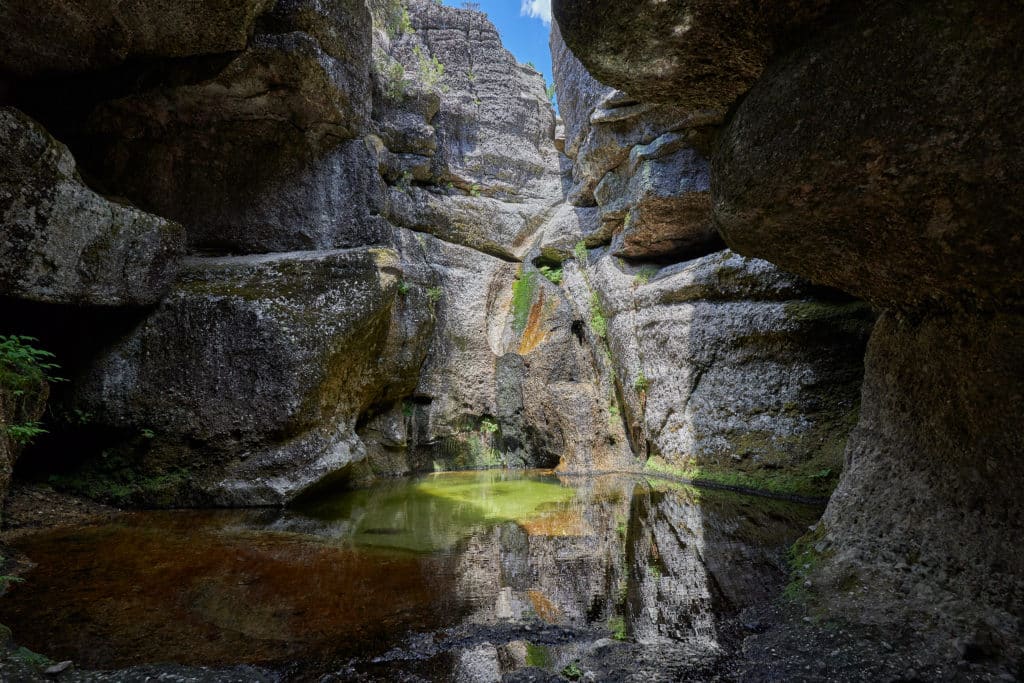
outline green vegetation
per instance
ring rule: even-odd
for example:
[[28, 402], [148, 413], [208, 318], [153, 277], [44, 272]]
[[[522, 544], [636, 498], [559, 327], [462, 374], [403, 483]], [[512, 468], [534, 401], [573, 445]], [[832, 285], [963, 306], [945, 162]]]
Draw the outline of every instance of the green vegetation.
[[17, 397], [45, 382], [60, 382], [65, 380], [52, 374], [59, 366], [52, 361], [55, 355], [32, 345], [38, 341], [35, 337], [13, 335], [9, 336], [0, 336], [0, 385]]
[[375, 27], [383, 29], [390, 37], [395, 38], [402, 35], [414, 33], [405, 0], [387, 0], [371, 4], [373, 22]]
[[608, 628], [612, 633], [612, 637], [616, 640], [623, 641], [627, 640], [627, 633], [625, 621], [623, 617], [618, 615], [609, 619], [607, 624]]
[[[54, 355], [33, 345], [39, 341], [33, 337], [16, 335], [0, 336], [0, 387], [22, 403], [42, 390], [45, 384], [65, 381], [53, 373], [59, 366], [52, 361]], [[39, 422], [33, 420], [3, 426], [4, 433], [16, 443], [23, 445], [47, 431]]]
[[513, 313], [513, 329], [518, 334], [522, 334], [526, 327], [528, 321], [532, 303], [537, 288], [536, 273], [531, 271], [523, 271], [514, 283], [512, 303]]
[[816, 528], [797, 540], [787, 551], [787, 558], [791, 573], [790, 580], [784, 591], [785, 597], [795, 602], [806, 603], [808, 596], [805, 584], [807, 577], [820, 567], [823, 561], [833, 554], [833, 551], [827, 550], [820, 552], [815, 547], [824, 540], [826, 530], [824, 525], [819, 523]]
[[8, 588], [10, 583], [22, 583], [26, 580], [21, 577], [10, 575], [0, 575], [0, 591], [4, 591]]
[[25, 664], [38, 670], [44, 669], [52, 665], [53, 661], [44, 655], [37, 653], [24, 647], [20, 647], [11, 654], [12, 658], [16, 659]]
[[634, 284], [641, 285], [647, 284], [654, 275], [656, 275], [659, 269], [654, 266], [643, 266], [640, 270], [634, 277]]
[[560, 672], [562, 676], [570, 680], [577, 680], [583, 676], [583, 672], [579, 666], [577, 661], [574, 661], [564, 667]]
[[582, 265], [580, 266], [587, 264], [588, 254], [588, 249], [585, 241], [582, 240], [575, 244], [573, 251], [575, 258]]
[[499, 425], [494, 419], [490, 418], [483, 418], [480, 423], [480, 431], [489, 434], [493, 434], [499, 432]]
[[391, 59], [386, 65], [378, 69], [386, 85], [385, 92], [389, 99], [396, 101], [400, 101], [406, 97], [408, 89], [408, 82], [405, 76], [405, 69], [403, 65], [396, 60]]
[[790, 496], [827, 497], [835, 487], [835, 473], [830, 470], [810, 470], [807, 463], [790, 466], [786, 468], [764, 468], [740, 470], [735, 463], [724, 465], [701, 464], [692, 462], [682, 466], [673, 465], [658, 457], [651, 457], [644, 466], [647, 471], [670, 477], [701, 483], [708, 483], [737, 488]]
[[401, 279], [398, 284], [397, 288], [400, 295], [404, 296], [408, 294], [411, 289], [411, 285], [407, 282]]
[[539, 271], [543, 276], [556, 285], [561, 283], [563, 276], [563, 269], [559, 267], [557, 268], [545, 265], [539, 267]]
[[410, 171], [406, 170], [401, 173], [396, 183], [396, 187], [400, 190], [408, 194], [411, 190], [412, 187], [413, 175]]
[[550, 102], [554, 103], [556, 99], [556, 89], [553, 83], [545, 87], [545, 92], [547, 97]]
[[633, 385], [634, 390], [639, 394], [645, 394], [649, 388], [650, 382], [643, 371], [641, 370], [634, 380]]
[[418, 71], [423, 85], [429, 89], [446, 93], [447, 89], [442, 83], [445, 71], [445, 67], [436, 56], [429, 55], [424, 53], [420, 46], [416, 45], [412, 51], [417, 60]]
[[[146, 466], [144, 457], [138, 457], [128, 452], [104, 451], [101, 456], [85, 463], [79, 469], [69, 472], [50, 475], [47, 482], [57, 489], [118, 506], [134, 504], [141, 499], [159, 504], [169, 504], [175, 501], [192, 480], [192, 472], [187, 468], [174, 468], [160, 469]], [[138, 440], [150, 440], [157, 435], [150, 430], [142, 430], [133, 445], [141, 452], [147, 450], [150, 446], [143, 446]], [[147, 431], [154, 436], [146, 436]]]
[[546, 668], [551, 667], [553, 663], [553, 659], [549, 648], [543, 645], [536, 645], [527, 641], [526, 646], [526, 655], [525, 662], [528, 667]]
[[39, 421], [32, 421], [20, 424], [7, 425], [3, 427], [4, 431], [8, 437], [18, 445], [25, 445], [29, 443], [37, 437], [48, 432]]
[[603, 339], [607, 337], [607, 321], [603, 314], [597, 293], [591, 293], [590, 310], [591, 314], [590, 323], [591, 328], [596, 335]]
[[439, 286], [429, 288], [426, 290], [429, 301], [433, 303], [437, 303], [442, 298], [443, 294], [443, 289]]
[[481, 196], [481, 186], [478, 184], [473, 184], [468, 191], [470, 196], [477, 197]]
[[468, 81], [472, 83], [476, 81], [476, 76], [475, 72], [471, 69], [466, 71], [466, 76]]

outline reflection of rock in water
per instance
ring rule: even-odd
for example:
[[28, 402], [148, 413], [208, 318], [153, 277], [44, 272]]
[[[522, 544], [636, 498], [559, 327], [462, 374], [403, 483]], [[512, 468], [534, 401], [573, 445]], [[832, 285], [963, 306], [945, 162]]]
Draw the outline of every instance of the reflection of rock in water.
[[716, 623], [722, 616], [777, 595], [786, 572], [781, 550], [815, 516], [815, 510], [796, 505], [689, 487], [663, 487], [668, 489], [634, 497], [627, 548], [630, 576], [627, 616], [633, 636], [641, 643], [676, 641], [712, 651], [717, 648]]
[[474, 534], [466, 545], [459, 562], [459, 591], [478, 608], [466, 621], [472, 623], [493, 623], [497, 621], [534, 621], [567, 626], [579, 626], [605, 622], [615, 610], [618, 586], [622, 583], [623, 562], [622, 539], [619, 529], [624, 528], [635, 481], [620, 477], [609, 477], [602, 480], [576, 480], [578, 498], [571, 503], [552, 508], [531, 519], [507, 524]]
[[712, 650], [717, 648], [712, 591], [705, 562], [705, 536], [701, 510], [685, 490], [639, 496], [634, 497], [626, 552], [630, 577], [626, 615], [633, 636], [643, 645], [673, 641]]
[[[622, 476], [556, 479], [546, 474], [474, 473], [426, 477], [336, 496], [303, 510], [214, 513], [137, 513], [97, 527], [24, 537], [17, 545], [40, 565], [0, 603], [0, 621], [13, 625], [27, 645], [88, 665], [116, 665], [173, 660], [187, 664], [294, 663], [305, 672], [323, 673], [323, 662], [345, 661], [390, 681], [413, 673], [458, 680], [494, 680], [494, 675], [532, 666], [556, 672], [577, 659], [609, 674], [609, 680], [642, 680], [647, 673], [684, 673], [715, 659], [723, 642], [721, 624], [731, 612], [776, 592], [782, 579], [781, 553], [819, 513], [812, 508]], [[612, 660], [630, 665], [622, 677], [601, 662]], [[70, 615], [86, 615], [90, 628], [81, 629]], [[636, 639], [636, 643], [617, 643], [608, 637], [616, 634]]]

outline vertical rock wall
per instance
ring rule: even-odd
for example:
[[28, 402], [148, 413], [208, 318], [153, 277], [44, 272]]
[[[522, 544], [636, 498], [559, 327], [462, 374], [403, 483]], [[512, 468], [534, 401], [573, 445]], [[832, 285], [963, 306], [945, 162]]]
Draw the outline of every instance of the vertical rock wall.
[[745, 258], [724, 249], [712, 224], [709, 147], [714, 125], [722, 121], [725, 111], [646, 103], [596, 82], [563, 43], [556, 25], [551, 33], [556, 80], [564, 118], [568, 198], [575, 208], [570, 226], [547, 236], [547, 254], [566, 261], [567, 281], [579, 314], [591, 330], [591, 343], [606, 353], [631, 445], [638, 456], [655, 458], [648, 465], [676, 474], [789, 493], [828, 496], [838, 479], [847, 436], [856, 419], [863, 351], [873, 316], [868, 306], [788, 274], [763, 261]]
[[[705, 99], [722, 108], [735, 104], [713, 148], [711, 182], [714, 219], [726, 242], [743, 255], [765, 258], [803, 276], [865, 298], [884, 311], [867, 351], [861, 418], [846, 450], [847, 469], [818, 529], [803, 545], [803, 581], [821, 614], [925, 634], [940, 656], [970, 667], [990, 661], [1020, 667], [1022, 556], [1016, 542], [1022, 523], [1020, 454], [1022, 450], [1021, 271], [1022, 100], [1017, 82], [1023, 65], [1018, 44], [1024, 17], [1020, 3], [947, 0], [923, 3], [794, 3], [803, 11], [786, 16], [768, 2], [759, 11], [678, 0], [664, 4], [664, 16], [687, 17], [686, 31], [618, 3], [556, 0], [552, 9], [577, 57], [613, 84], [641, 99], [676, 104]], [[714, 82], [732, 84], [734, 89], [709, 88], [686, 67], [695, 59], [717, 66]], [[636, 61], [664, 57], [657, 70], [626, 68]], [[724, 41], [718, 28], [728, 22], [747, 29]]]

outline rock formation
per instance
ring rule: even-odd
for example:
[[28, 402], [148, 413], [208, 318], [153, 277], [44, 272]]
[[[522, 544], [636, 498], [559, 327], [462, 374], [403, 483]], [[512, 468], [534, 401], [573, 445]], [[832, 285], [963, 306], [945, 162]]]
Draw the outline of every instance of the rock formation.
[[[815, 29], [770, 40], [747, 10], [731, 6], [703, 9], [699, 3], [677, 2], [664, 5], [673, 21], [652, 22], [634, 6], [618, 8], [618, 22], [577, 0], [556, 0], [553, 7], [567, 42], [586, 65], [638, 99], [677, 105], [699, 100], [708, 91], [683, 68], [694, 59], [715, 55], [714, 104], [725, 109], [744, 93], [720, 131], [712, 156], [711, 188], [715, 222], [728, 244], [742, 254], [765, 258], [797, 274], [865, 298], [885, 310], [868, 346], [860, 421], [847, 446], [845, 475], [808, 547], [806, 579], [821, 611], [834, 617], [926, 632], [947, 656], [1020, 662], [1023, 557], [1013, 541], [1024, 522], [1017, 492], [1024, 480], [1018, 457], [1024, 448], [1021, 346], [1021, 209], [1017, 190], [1024, 178], [1020, 155], [1022, 99], [1016, 81], [1023, 65], [1016, 41], [1024, 22], [1019, 3], [948, 0], [923, 4], [835, 2], [812, 19]], [[724, 22], [755, 29], [727, 46], [716, 43], [714, 30]], [[627, 58], [659, 65], [632, 79]], [[583, 12], [603, 20], [581, 22]], [[827, 3], [803, 3], [811, 11]]]
[[566, 253], [565, 238], [552, 234], [546, 254], [566, 260], [566, 282], [582, 317], [596, 333], [590, 342], [606, 350], [634, 452], [659, 457], [652, 464], [688, 476], [811, 495], [829, 495], [842, 467], [842, 450], [856, 417], [863, 350], [873, 317], [869, 307], [781, 271], [769, 263], [724, 251], [711, 219], [710, 165], [707, 160], [712, 126], [723, 118], [724, 111], [696, 111], [683, 106], [646, 103], [596, 82], [563, 43], [556, 25], [552, 32], [552, 52], [565, 129], [564, 148], [568, 159], [567, 195], [575, 207], [570, 227], [561, 231], [579, 240], [576, 250]]

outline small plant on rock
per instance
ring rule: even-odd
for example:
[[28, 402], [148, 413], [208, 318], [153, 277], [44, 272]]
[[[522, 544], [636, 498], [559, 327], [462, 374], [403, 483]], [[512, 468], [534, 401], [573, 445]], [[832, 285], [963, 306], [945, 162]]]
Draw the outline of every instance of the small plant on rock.
[[400, 295], [404, 296], [408, 294], [412, 286], [407, 282], [401, 279], [398, 284], [397, 288]]
[[429, 300], [433, 303], [437, 303], [442, 298], [443, 294], [442, 288], [438, 286], [439, 287], [432, 287], [427, 289], [427, 295]]
[[561, 283], [563, 276], [563, 269], [544, 265], [539, 267], [539, 272], [552, 283], [557, 285]]
[[648, 283], [653, 276], [657, 274], [659, 268], [652, 266], [644, 266], [634, 277], [634, 283], [638, 285], [643, 285]]
[[581, 240], [574, 246], [573, 253], [578, 262], [582, 265], [586, 264], [588, 257], [588, 252], [586, 242]]
[[561, 671], [561, 675], [566, 678], [574, 681], [579, 679], [583, 676], [583, 672], [576, 661], [574, 661], [564, 667]]
[[633, 387], [636, 392], [640, 394], [646, 393], [650, 385], [649, 379], [648, 379], [643, 371], [641, 371], [634, 380]]

